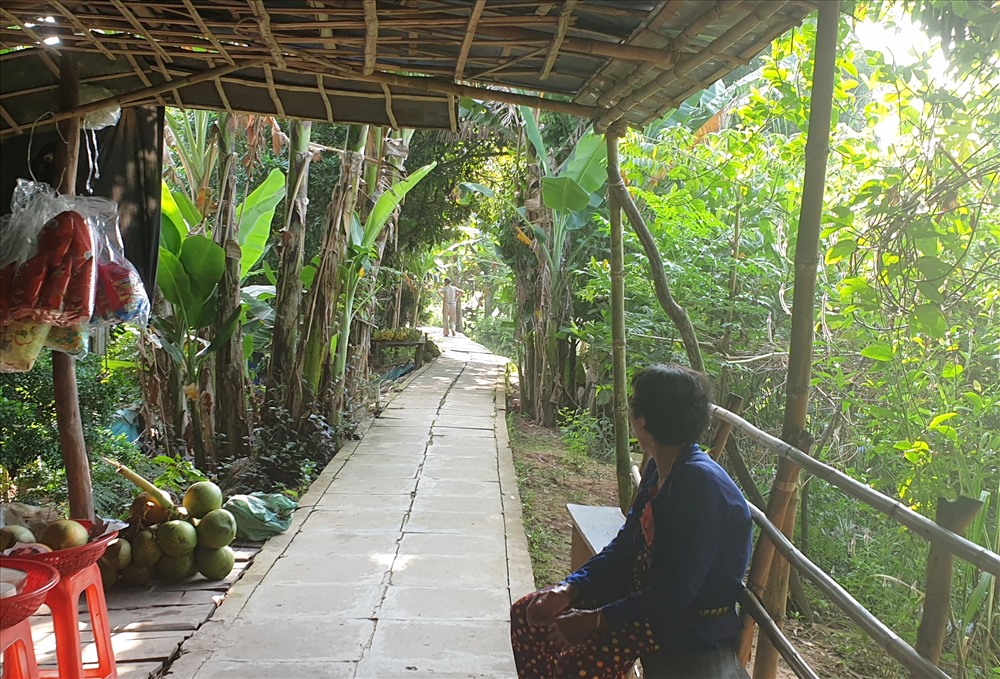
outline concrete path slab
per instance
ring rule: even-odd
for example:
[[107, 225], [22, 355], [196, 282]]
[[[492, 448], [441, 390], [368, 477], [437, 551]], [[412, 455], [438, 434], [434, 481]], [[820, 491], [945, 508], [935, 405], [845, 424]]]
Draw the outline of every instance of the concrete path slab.
[[515, 677], [509, 639], [509, 605], [534, 587], [505, 420], [504, 360], [464, 337], [444, 338], [432, 330], [444, 355], [415, 374], [366, 429], [362, 439], [345, 446], [304, 497], [288, 532], [271, 539], [227, 596], [214, 617], [200, 627], [167, 670], [170, 679], [348, 677], [354, 679], [394, 679], [398, 677]]

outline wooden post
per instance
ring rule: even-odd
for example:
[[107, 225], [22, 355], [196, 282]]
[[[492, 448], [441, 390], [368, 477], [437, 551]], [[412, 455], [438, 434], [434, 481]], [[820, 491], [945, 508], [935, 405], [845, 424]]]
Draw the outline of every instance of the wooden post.
[[[80, 410], [74, 359], [65, 353], [54, 351], [52, 363], [55, 402], [62, 457], [66, 468], [70, 518], [91, 520], [95, 517], [89, 459], [84, 439]], [[80, 141], [80, 118], [72, 117], [61, 121], [58, 126], [65, 144], [57, 146], [54, 162], [54, 175], [57, 180], [57, 190], [64, 195], [75, 195]], [[60, 83], [58, 91], [58, 109], [62, 111], [76, 108], [79, 98], [79, 76], [75, 57], [64, 52], [60, 58]]]
[[613, 187], [622, 183], [620, 172], [618, 146], [620, 136], [625, 130], [625, 124], [621, 122], [611, 126], [606, 133], [607, 153], [608, 188], [611, 230], [611, 299], [612, 321], [612, 354], [616, 467], [618, 482], [620, 507], [624, 514], [631, 503], [634, 492], [631, 479], [631, 467], [625, 355], [624, 280], [623, 232], [621, 206]]
[[[817, 29], [803, 189], [796, 243], [794, 288], [784, 422], [781, 439], [793, 445], [805, 440], [805, 428], [809, 398], [815, 313], [815, 293], [826, 169], [831, 124], [840, 0], [832, 0], [820, 4]], [[799, 472], [799, 466], [781, 459], [769, 498], [768, 517], [788, 535], [793, 529]], [[765, 581], [781, 590], [767, 593], [763, 600], [783, 608], [787, 599], [787, 561], [779, 560], [773, 578], [770, 573], [774, 550], [771, 541], [760, 539], [751, 568], [752, 581], [747, 584], [757, 594]], [[754, 679], [774, 679], [777, 669], [778, 653], [766, 639], [759, 639], [753, 674]], [[748, 656], [753, 626], [745, 626], [739, 645], [739, 658], [744, 661]], [[781, 620], [780, 612], [768, 609], [773, 618]]]
[[[917, 634], [915, 649], [923, 656], [936, 665], [939, 663], [949, 617], [951, 588], [954, 562], [955, 557], [951, 551], [932, 542], [927, 562], [927, 576], [923, 612]], [[939, 497], [935, 521], [944, 528], [963, 536], [967, 527], [981, 508], [983, 503], [960, 495], [954, 502]]]

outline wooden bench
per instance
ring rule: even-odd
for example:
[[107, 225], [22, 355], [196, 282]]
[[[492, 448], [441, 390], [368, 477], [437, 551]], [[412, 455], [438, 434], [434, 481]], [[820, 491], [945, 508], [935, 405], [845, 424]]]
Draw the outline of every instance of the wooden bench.
[[567, 510], [573, 523], [573, 529], [571, 547], [571, 567], [574, 571], [584, 564], [589, 558], [602, 550], [617, 534], [624, 523], [625, 517], [618, 507], [567, 504]]
[[427, 339], [426, 333], [422, 339], [412, 340], [383, 340], [373, 339], [371, 342], [374, 364], [381, 365], [381, 353], [383, 348], [388, 347], [415, 347], [414, 360], [415, 369], [422, 367], [424, 349]]

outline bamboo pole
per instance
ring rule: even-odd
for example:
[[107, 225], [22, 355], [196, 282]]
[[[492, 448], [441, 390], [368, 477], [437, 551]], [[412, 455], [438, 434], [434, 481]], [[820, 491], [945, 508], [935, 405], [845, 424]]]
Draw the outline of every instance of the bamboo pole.
[[[713, 438], [709, 452], [710, 456], [715, 460], [718, 461], [726, 445], [733, 428], [733, 424], [725, 420], [721, 420]], [[738, 415], [742, 410], [744, 399], [736, 394], [730, 394], [727, 403], [727, 410]]]
[[[939, 664], [949, 618], [951, 589], [954, 563], [954, 555], [946, 549], [932, 544], [927, 562], [927, 576], [922, 615], [916, 638], [915, 648], [923, 656], [936, 665]], [[969, 524], [982, 507], [982, 502], [966, 497], [959, 496], [954, 502], [939, 497], [936, 513], [936, 522], [944, 528], [958, 535], [963, 535]]]
[[[805, 433], [809, 396], [815, 311], [815, 292], [826, 168], [831, 124], [840, 0], [830, 0], [819, 7], [807, 141], [805, 153], [805, 170], [796, 246], [794, 289], [784, 423], [781, 438], [791, 444], [802, 440]], [[769, 499], [768, 516], [790, 535], [793, 525], [800, 467], [783, 458], [779, 463]], [[758, 568], [749, 587], [758, 591], [765, 580], [774, 583], [778, 589], [767, 593], [764, 599], [783, 609], [787, 598], [787, 580], [788, 564], [784, 560], [772, 565], [773, 541], [759, 541], [754, 556]], [[778, 656], [773, 646], [759, 638], [753, 673], [754, 679], [772, 679], [776, 676]], [[747, 650], [748, 637], [741, 637], [740, 651]], [[776, 609], [770, 609], [772, 617], [778, 617]]]
[[625, 124], [611, 126], [606, 133], [608, 186], [611, 232], [611, 279], [612, 355], [615, 446], [620, 509], [626, 513], [633, 497], [630, 452], [625, 353], [624, 279], [624, 253], [621, 205], [614, 187], [618, 185], [624, 187], [620, 172], [618, 143], [620, 135], [625, 132]]
[[829, 575], [803, 555], [781, 532], [758, 507], [750, 505], [751, 514], [754, 520], [760, 527], [763, 535], [775, 544], [778, 552], [808, 578], [842, 610], [875, 642], [907, 669], [921, 678], [950, 679], [947, 675], [919, 654], [896, 634], [860, 604]]
[[[62, 455], [66, 469], [70, 518], [93, 520], [94, 510], [90, 465], [83, 432], [74, 359], [63, 352], [54, 351], [52, 358], [53, 383], [58, 429]], [[58, 145], [54, 162], [57, 190], [64, 195], [75, 195], [80, 141], [80, 117], [65, 117], [59, 125], [59, 131], [66, 144]], [[60, 55], [60, 86], [57, 94], [59, 110], [70, 111], [77, 106], [79, 99], [78, 70], [76, 60], [64, 53]]]
[[465, 66], [468, 55], [475, 37], [477, 24], [482, 14], [486, 0], [476, 0], [476, 3], [471, 12], [466, 30], [455, 66], [454, 80], [459, 81], [463, 79]]
[[799, 679], [820, 679], [819, 677], [797, 651], [782, 631], [769, 616], [766, 610], [753, 593], [743, 587], [739, 599], [741, 607], [751, 615], [758, 623], [762, 632], [764, 632]]
[[638, 209], [624, 184], [619, 180], [619, 184], [608, 186], [623, 207], [632, 229], [640, 239], [648, 259], [657, 298], [661, 306], [671, 319], [681, 335], [688, 359], [691, 368], [704, 373], [704, 364], [694, 328], [685, 310], [674, 299], [670, 291], [659, 250]]
[[941, 545], [957, 556], [985, 571], [1000, 577], [1000, 556], [942, 527], [899, 502], [854, 479], [754, 426], [742, 418], [717, 406], [711, 405], [712, 416], [718, 419], [726, 419], [732, 422], [734, 429], [752, 438], [773, 452], [836, 487], [849, 496], [881, 512], [932, 543]]

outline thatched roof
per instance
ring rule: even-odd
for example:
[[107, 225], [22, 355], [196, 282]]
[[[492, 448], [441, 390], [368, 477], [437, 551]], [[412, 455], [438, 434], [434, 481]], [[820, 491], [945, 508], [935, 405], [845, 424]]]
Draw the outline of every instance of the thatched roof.
[[816, 3], [812, 0], [570, 0], [544, 2], [517, 0], [219, 0], [210, 2], [189, 0], [4, 0], [0, 12], [0, 135], [24, 131], [53, 107], [53, 93], [58, 81], [58, 53], [70, 50], [79, 57], [81, 84], [91, 86], [91, 98], [115, 100], [121, 104], [157, 103], [163, 105], [271, 114], [285, 117], [423, 128], [456, 128], [457, 99], [464, 96], [540, 106], [587, 116], [602, 125], [622, 117], [634, 124], [647, 123], [756, 55], [780, 34], [803, 19]]

